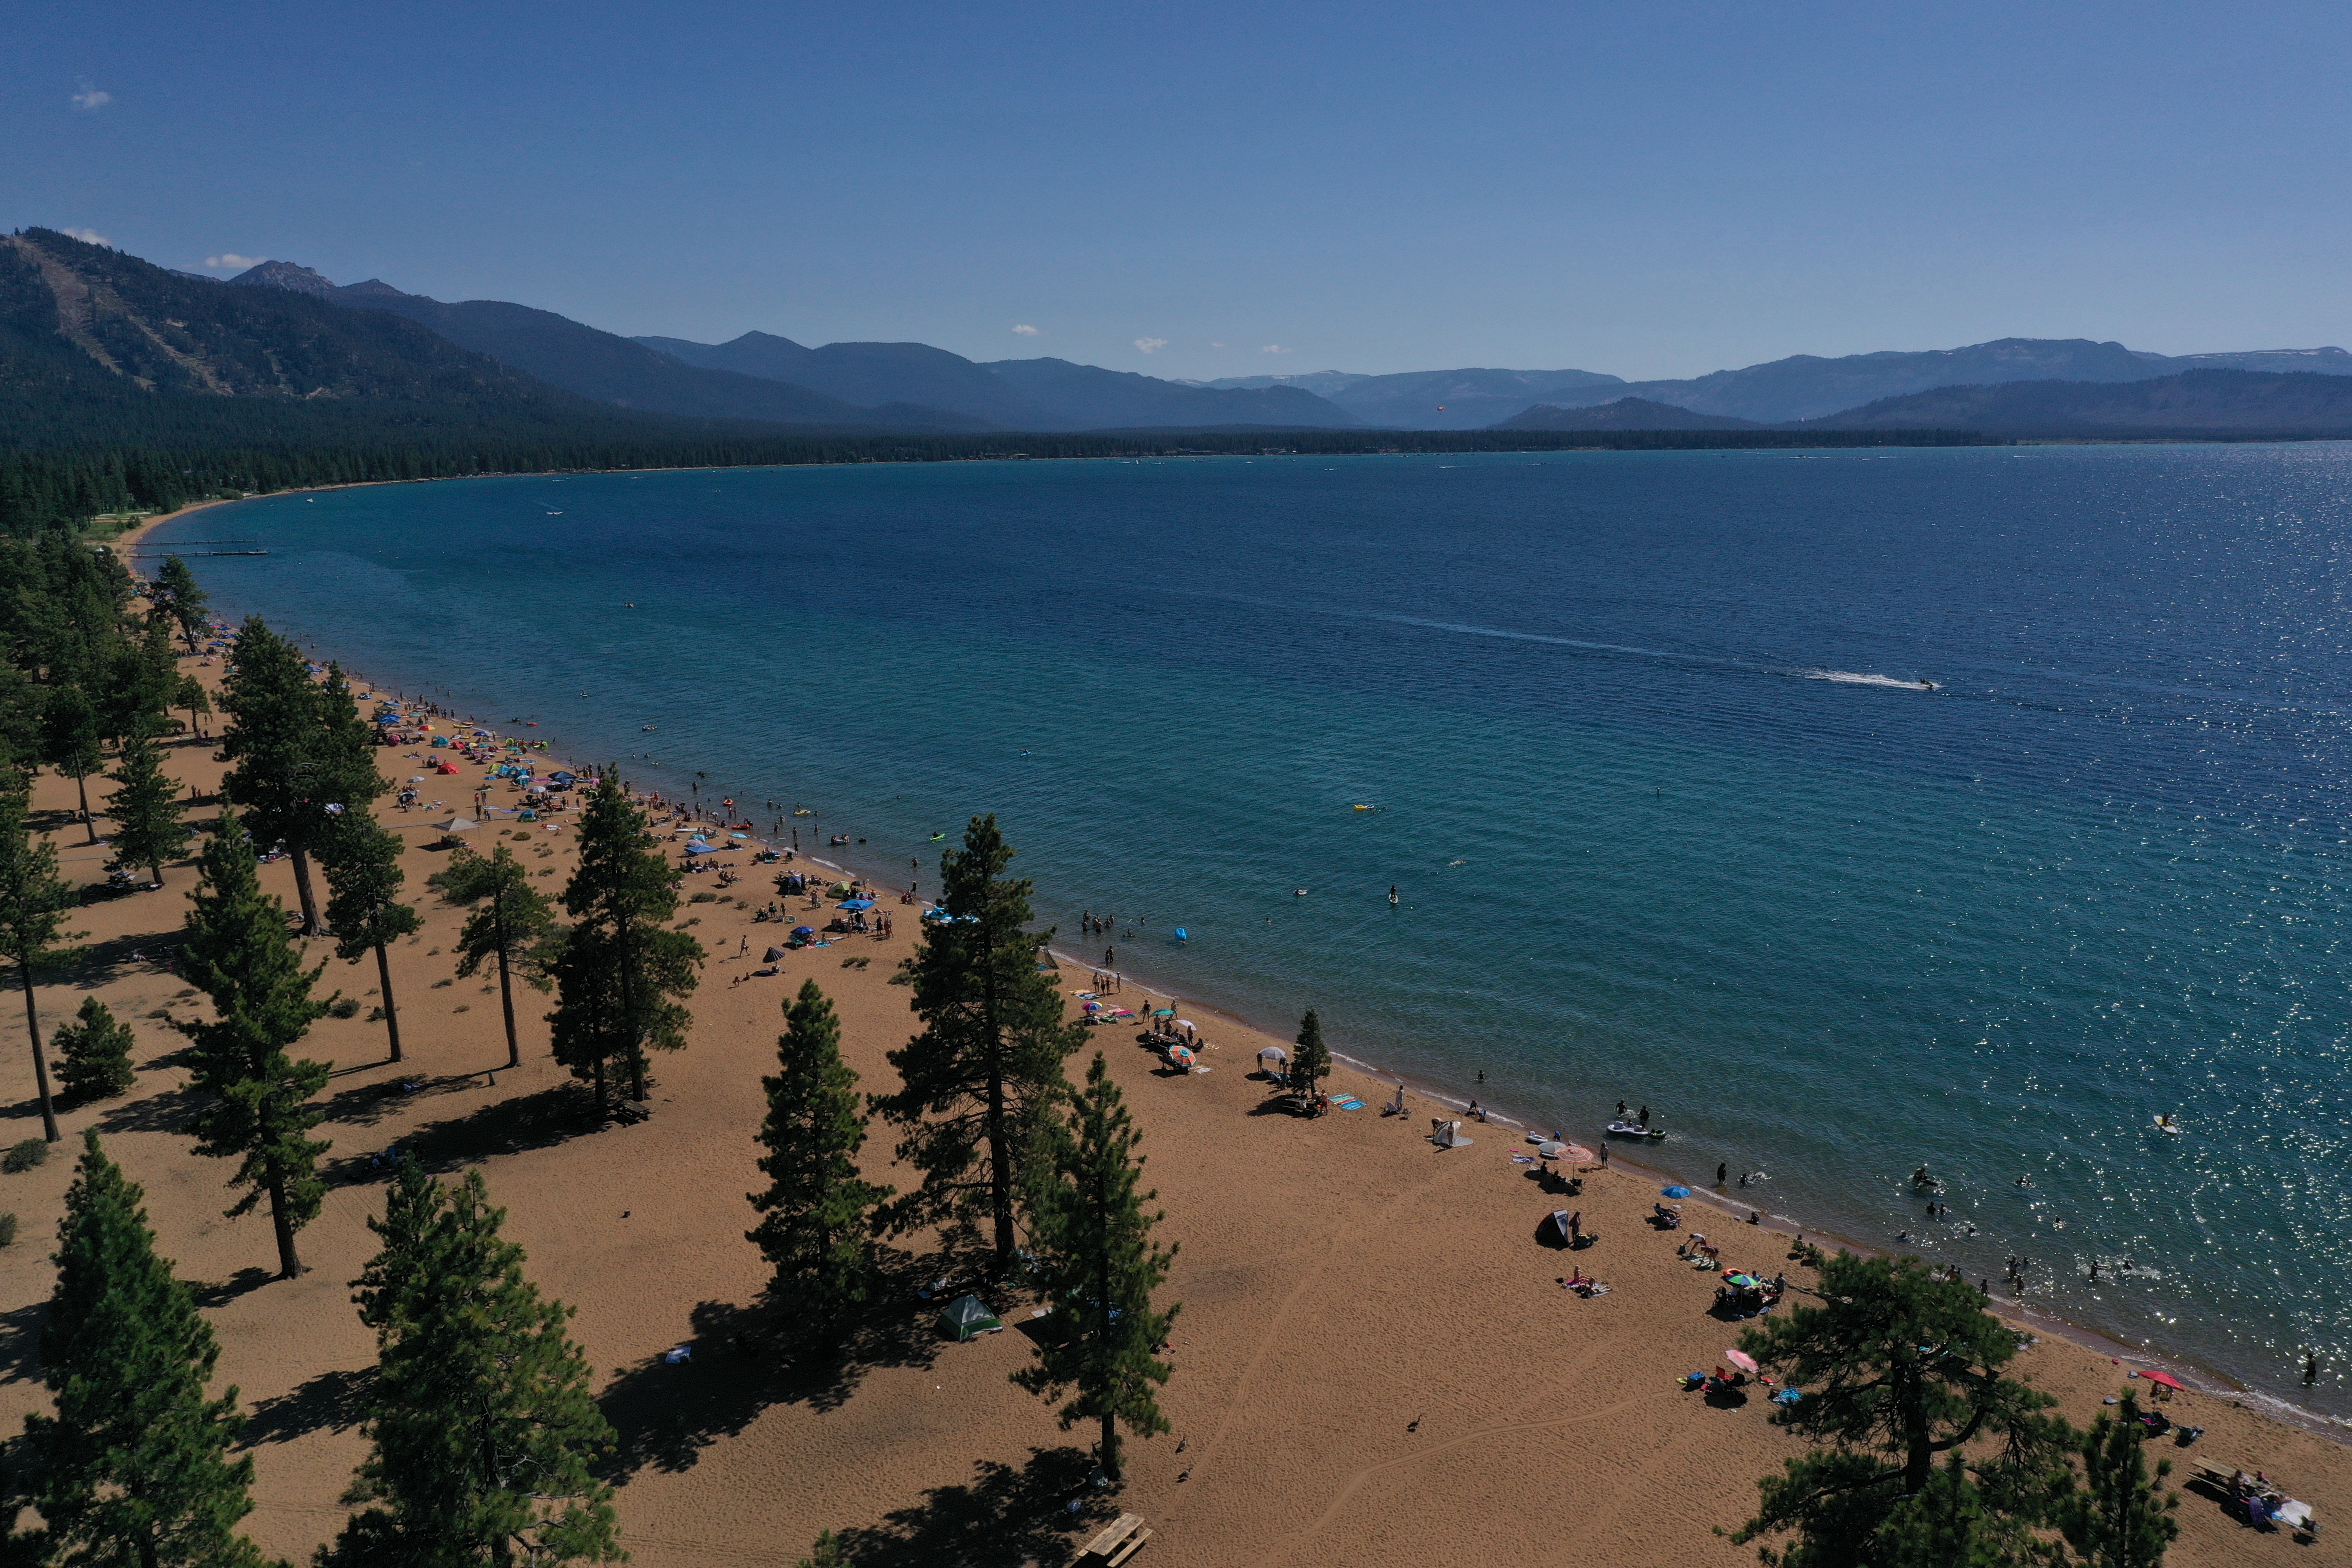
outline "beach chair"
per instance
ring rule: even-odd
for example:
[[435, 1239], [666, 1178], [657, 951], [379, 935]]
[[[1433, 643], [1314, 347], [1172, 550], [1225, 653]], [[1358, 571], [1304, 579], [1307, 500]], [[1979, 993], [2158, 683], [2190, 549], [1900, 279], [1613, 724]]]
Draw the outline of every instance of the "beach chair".
[[1116, 1568], [1136, 1553], [1153, 1533], [1145, 1524], [1140, 1515], [1124, 1513], [1092, 1539], [1079, 1554], [1082, 1562], [1105, 1564], [1107, 1568]]

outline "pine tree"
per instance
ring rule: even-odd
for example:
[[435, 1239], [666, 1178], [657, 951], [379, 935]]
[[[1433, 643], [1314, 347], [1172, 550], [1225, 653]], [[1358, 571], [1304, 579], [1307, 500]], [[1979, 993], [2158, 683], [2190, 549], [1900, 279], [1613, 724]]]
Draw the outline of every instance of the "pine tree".
[[[2015, 1332], [1987, 1312], [1975, 1288], [1930, 1270], [1916, 1258], [1863, 1258], [1841, 1252], [1823, 1261], [1817, 1289], [1818, 1301], [1742, 1334], [1740, 1348], [1806, 1394], [1773, 1419], [1825, 1447], [1785, 1462], [1783, 1472], [1759, 1480], [1760, 1510], [1732, 1539], [1738, 1542], [1790, 1531], [1796, 1539], [1769, 1559], [1788, 1568], [1892, 1567], [1896, 1551], [1967, 1540], [1990, 1563], [2007, 1563], [2028, 1530], [2049, 1521], [2074, 1435], [2063, 1420], [2044, 1414], [2056, 1402], [2004, 1372], [2020, 1347]], [[1944, 1467], [1956, 1458], [1960, 1474], [1939, 1481]]]
[[151, 732], [162, 725], [177, 686], [178, 671], [168, 627], [161, 622], [150, 622], [138, 640], [117, 635], [108, 643], [100, 728], [106, 738], [119, 741], [136, 732]]
[[62, 933], [63, 914], [75, 901], [74, 894], [58, 875], [58, 853], [54, 843], [31, 837], [26, 822], [26, 796], [13, 791], [0, 791], [0, 954], [15, 962], [24, 994], [27, 1027], [46, 1138], [55, 1143], [61, 1136], [55, 1115], [35, 991], [35, 970], [67, 961], [73, 950], [58, 945], [82, 933]]
[[291, 643], [271, 632], [258, 617], [249, 617], [239, 632], [223, 700], [232, 721], [222, 736], [221, 758], [235, 764], [224, 781], [223, 796], [239, 809], [257, 844], [282, 844], [291, 858], [306, 936], [322, 931], [312, 880], [311, 862], [333, 834], [340, 812], [363, 810], [387, 786], [367, 752], [347, 683], [332, 669], [324, 687], [311, 681], [305, 659]]
[[201, 717], [211, 713], [213, 710], [208, 691], [201, 680], [192, 674], [184, 674], [180, 677], [175, 686], [171, 706], [189, 713], [191, 735], [202, 738]]
[[1290, 1086], [1301, 1108], [1311, 1111], [1316, 1102], [1318, 1083], [1332, 1071], [1332, 1057], [1323, 1040], [1317, 1010], [1309, 1009], [1303, 1017], [1299, 1032], [1296, 1038], [1296, 1051], [1289, 1070]]
[[578, 826], [580, 861], [564, 892], [564, 907], [574, 921], [551, 965], [559, 1001], [550, 1018], [557, 1059], [593, 1084], [600, 1110], [606, 1104], [605, 1073], [616, 1059], [630, 1074], [630, 1099], [645, 1100], [646, 1052], [683, 1048], [691, 1015], [678, 999], [694, 990], [704, 950], [692, 936], [663, 927], [678, 908], [669, 868], [659, 852], [646, 847], [644, 817], [617, 774], [609, 769], [589, 795]]
[[108, 1007], [94, 995], [84, 999], [76, 1022], [60, 1026], [54, 1035], [59, 1059], [59, 1077], [66, 1097], [78, 1102], [117, 1097], [130, 1090], [135, 1080], [133, 1056], [136, 1037], [129, 1025], [119, 1022]]
[[496, 960], [510, 1068], [521, 1065], [511, 986], [518, 967], [528, 984], [544, 992], [552, 984], [546, 962], [553, 956], [554, 912], [551, 903], [533, 886], [529, 873], [507, 847], [498, 846], [488, 858], [461, 846], [448, 868], [428, 879], [427, 884], [450, 904], [476, 908], [454, 942], [459, 977], [471, 977], [486, 961]]
[[874, 1280], [866, 1242], [873, 1211], [892, 1191], [863, 1181], [855, 1157], [867, 1137], [856, 1072], [841, 1059], [838, 1022], [832, 1005], [814, 980], [806, 980], [787, 1013], [787, 1028], [779, 1040], [779, 1075], [763, 1079], [769, 1110], [758, 1140], [767, 1151], [759, 1167], [772, 1181], [767, 1190], [749, 1199], [764, 1218], [746, 1237], [758, 1245], [774, 1270], [770, 1291], [794, 1331], [807, 1343], [825, 1343], [867, 1301]]
[[2144, 1452], [2145, 1436], [2136, 1399], [2126, 1393], [2112, 1415], [2103, 1413], [2082, 1439], [2078, 1452], [2083, 1465], [2083, 1488], [2066, 1499], [2060, 1512], [2062, 1532], [2085, 1568], [2158, 1568], [2179, 1529], [2174, 1515], [2179, 1497], [2159, 1489], [2173, 1469], [2169, 1459], [2158, 1459], [2152, 1479]]
[[1025, 1184], [1033, 1138], [1066, 1088], [1061, 1065], [1083, 1040], [1083, 1028], [1066, 1022], [1055, 984], [1036, 968], [1035, 954], [1052, 934], [1029, 931], [1031, 882], [1003, 876], [1014, 854], [992, 816], [971, 819], [962, 848], [941, 856], [944, 920], [931, 922], [921, 947], [905, 967], [925, 1029], [888, 1058], [902, 1079], [900, 1091], [874, 1099], [875, 1109], [903, 1131], [897, 1155], [923, 1173], [922, 1186], [890, 1206], [889, 1224], [898, 1231], [939, 1219], [990, 1215], [998, 1272], [1009, 1273], [1014, 1261], [1016, 1200]]
[[77, 782], [80, 814], [90, 845], [98, 842], [87, 792], [87, 775], [102, 768], [103, 757], [99, 715], [85, 691], [77, 684], [51, 689], [44, 702], [41, 759]]
[[523, 1276], [523, 1249], [499, 1236], [505, 1211], [488, 1206], [478, 1170], [446, 1189], [412, 1163], [402, 1167], [388, 1197], [385, 1219], [369, 1222], [383, 1247], [354, 1286], [362, 1321], [378, 1334], [379, 1363], [365, 1429], [373, 1447], [352, 1490], [373, 1505], [352, 1519], [332, 1549], [320, 1553], [320, 1568], [352, 1568], [619, 1560], [612, 1487], [594, 1478], [590, 1464], [615, 1437], [590, 1393], [591, 1370], [580, 1348], [563, 1336], [572, 1310], [541, 1297]]
[[124, 865], [146, 864], [159, 887], [163, 881], [163, 861], [179, 856], [193, 835], [181, 820], [186, 808], [175, 781], [163, 771], [160, 751], [142, 730], [135, 730], [122, 740], [117, 769], [110, 775], [119, 786], [108, 799], [109, 811], [116, 825], [112, 844]]
[[319, 1213], [323, 1188], [315, 1165], [330, 1144], [305, 1137], [324, 1117], [306, 1102], [326, 1084], [330, 1069], [320, 1062], [290, 1058], [286, 1052], [327, 1009], [310, 994], [323, 967], [304, 972], [278, 900], [261, 893], [254, 852], [236, 817], [225, 809], [199, 859], [200, 876], [180, 953], [185, 979], [212, 998], [216, 1016], [213, 1022], [181, 1021], [177, 1026], [193, 1040], [194, 1085], [207, 1101], [195, 1121], [198, 1154], [240, 1161], [231, 1184], [251, 1189], [227, 1214], [233, 1218], [251, 1211], [266, 1194], [269, 1203], [283, 1278], [301, 1274], [295, 1233]]
[[330, 893], [326, 912], [338, 957], [355, 963], [372, 952], [376, 961], [391, 1061], [403, 1060], [396, 1005], [388, 960], [388, 945], [421, 929], [422, 921], [414, 908], [396, 901], [405, 878], [398, 860], [405, 846], [359, 807], [343, 811], [331, 836], [322, 843]]
[[[331, 808], [340, 806], [342, 814], [363, 814], [390, 786], [390, 782], [374, 766], [377, 730], [361, 716], [349, 680], [337, 663], [330, 663], [325, 679], [315, 689], [320, 731], [316, 740], [317, 795]], [[330, 841], [321, 854], [331, 854], [332, 826], [324, 837]]]
[[192, 655], [197, 650], [197, 635], [204, 626], [209, 597], [198, 585], [194, 575], [180, 556], [168, 556], [150, 589], [150, 601], [165, 613], [181, 632]]
[[218, 1348], [187, 1289], [155, 1253], [140, 1189], [103, 1155], [96, 1131], [89, 1131], [59, 1229], [58, 1274], [40, 1343], [44, 1379], [56, 1399], [56, 1415], [28, 1415], [23, 1447], [25, 1491], [47, 1524], [40, 1546], [46, 1561], [116, 1568], [262, 1568], [262, 1555], [235, 1527], [251, 1509], [252, 1458], [227, 1458], [240, 1425], [235, 1387], [205, 1398]]
[[1170, 1429], [1153, 1394], [1172, 1369], [1154, 1356], [1179, 1309], [1155, 1310], [1151, 1293], [1164, 1281], [1177, 1249], [1151, 1242], [1149, 1232], [1165, 1215], [1145, 1211], [1157, 1194], [1136, 1191], [1144, 1160], [1134, 1152], [1140, 1138], [1097, 1051], [1066, 1125], [1045, 1140], [1053, 1149], [1053, 1178], [1041, 1184], [1034, 1205], [1032, 1279], [1053, 1304], [1047, 1334], [1038, 1342], [1037, 1363], [1013, 1377], [1032, 1393], [1051, 1394], [1071, 1387], [1076, 1395], [1058, 1414], [1065, 1430], [1082, 1418], [1100, 1421], [1099, 1463], [1113, 1482], [1121, 1477], [1118, 1426], [1145, 1436]]

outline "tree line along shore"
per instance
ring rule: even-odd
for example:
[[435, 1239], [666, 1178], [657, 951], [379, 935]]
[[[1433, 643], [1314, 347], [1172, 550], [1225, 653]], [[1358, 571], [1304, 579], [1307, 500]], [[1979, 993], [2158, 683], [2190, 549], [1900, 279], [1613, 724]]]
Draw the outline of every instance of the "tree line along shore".
[[[173, 970], [184, 984], [185, 1152], [219, 1163], [233, 1215], [268, 1216], [275, 1279], [294, 1282], [332, 1181], [320, 1100], [334, 1068], [301, 1053], [320, 1019], [352, 1017], [358, 1002], [323, 990], [311, 943], [373, 973], [385, 1058], [404, 1058], [391, 951], [420, 930], [425, 899], [465, 917], [452, 947], [462, 975], [496, 975], [509, 1068], [524, 1066], [514, 1005], [543, 993], [549, 1047], [584, 1122], [616, 1130], [647, 1115], [663, 1064], [692, 1046], [706, 950], [642, 803], [614, 769], [597, 773], [569, 831], [569, 878], [543, 891], [540, 847], [458, 848], [412, 893], [399, 830], [379, 815], [383, 748], [351, 683], [255, 618], [226, 635], [185, 563], [171, 557], [148, 582], [62, 527], [0, 542], [8, 654], [0, 679], [0, 947], [20, 982], [41, 1134], [9, 1154], [29, 1163], [62, 1139], [59, 1107], [103, 1104], [132, 1088], [131, 1033], [95, 993], [66, 1021], [43, 1017], [37, 983], [83, 961], [76, 919], [92, 898], [138, 898], [194, 855]], [[1061, 995], [1005, 833], [982, 815], [943, 859], [938, 910], [895, 971], [915, 1026], [885, 1058], [895, 1079], [868, 1089], [845, 1058], [834, 997], [807, 977], [787, 1002], [764, 1096], [744, 1240], [766, 1271], [760, 1327], [745, 1354], [822, 1365], [879, 1315], [903, 1312], [908, 1279], [958, 1280], [1000, 1321], [1022, 1308], [1030, 1352], [1010, 1377], [1091, 1439], [1090, 1469], [1068, 1498], [1067, 1528], [1087, 1531], [1119, 1509], [1129, 1438], [1166, 1434], [1178, 1245], [1143, 1174], [1142, 1133], [1103, 1052]], [[1753, 1372], [1716, 1369], [1693, 1392], [1728, 1403], [1761, 1398], [1798, 1449], [1760, 1479], [1738, 1540], [1787, 1566], [2160, 1563], [2178, 1532], [2179, 1500], [2132, 1398], [2079, 1428], [2011, 1366], [2026, 1344], [1970, 1285], [1918, 1262], [1798, 1250], [1804, 1298], [1739, 1333]], [[607, 1462], [616, 1440], [565, 1304], [541, 1293], [479, 1163], [393, 1148], [366, 1165], [373, 1251], [351, 1289], [377, 1358], [356, 1408], [366, 1447], [319, 1564], [611, 1562], [629, 1538]], [[244, 1531], [257, 1473], [236, 1391], [216, 1388], [215, 1331], [97, 1126], [85, 1130], [60, 1225], [38, 1361], [50, 1402], [8, 1446], [9, 1551], [29, 1563], [243, 1563], [269, 1560]], [[1266, 1108], [1310, 1122], [1331, 1063], [1313, 1011]], [[197, 744], [227, 765], [214, 800], [195, 802], [167, 763]], [[69, 880], [60, 847], [96, 847], [104, 820], [113, 885]], [[859, 1537], [819, 1525], [806, 1563], [866, 1562]], [[878, 1123], [907, 1186], [877, 1180], [863, 1151]], [[74, 786], [71, 808], [35, 809], [43, 773]], [[264, 890], [263, 866], [284, 857], [296, 907]], [[225, 639], [224, 668], [205, 680], [205, 651]]]

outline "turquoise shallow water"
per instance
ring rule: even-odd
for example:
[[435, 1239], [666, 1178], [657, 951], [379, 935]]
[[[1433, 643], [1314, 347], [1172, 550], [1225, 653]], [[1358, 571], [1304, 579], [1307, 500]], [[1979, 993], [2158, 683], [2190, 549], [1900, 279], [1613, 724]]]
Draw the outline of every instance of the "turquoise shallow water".
[[[527, 717], [571, 756], [622, 756], [652, 786], [811, 805], [816, 831], [862, 837], [852, 863], [895, 879], [976, 809], [1000, 813], [1069, 949], [1084, 908], [1126, 916], [1119, 964], [1148, 983], [1276, 1025], [1313, 1004], [1349, 1055], [1462, 1090], [1527, 1119], [1592, 1132], [1620, 1096], [1658, 1108], [1677, 1136], [1652, 1157], [1692, 1179], [1762, 1168], [1759, 1206], [1998, 1279], [2011, 1253], [2033, 1259], [2032, 1299], [2078, 1321], [2186, 1352], [2256, 1388], [2352, 1415], [2352, 1310], [2338, 1266], [2352, 1220], [2344, 889], [2352, 832], [2352, 655], [2345, 638], [2352, 448], [2326, 446], [1829, 453], [1569, 454], [895, 466], [462, 481], [265, 499], [173, 524], [181, 538], [262, 537], [269, 556], [194, 561], [224, 612], [257, 612], [386, 684], [439, 691], [493, 721]], [[1948, 1180], [1951, 1221], [1926, 1220], [1906, 1178], [1923, 1161]], [[2306, 1350], [2330, 1363], [2316, 1391], [2297, 1387]]]

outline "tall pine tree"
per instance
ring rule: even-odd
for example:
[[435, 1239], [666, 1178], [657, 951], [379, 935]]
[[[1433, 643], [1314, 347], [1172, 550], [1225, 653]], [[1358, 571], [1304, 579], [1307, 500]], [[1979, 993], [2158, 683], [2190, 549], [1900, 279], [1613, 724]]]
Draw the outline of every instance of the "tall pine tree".
[[490, 1207], [478, 1170], [446, 1189], [411, 1162], [402, 1167], [389, 1193], [384, 1220], [368, 1222], [383, 1245], [354, 1286], [362, 1321], [378, 1334], [379, 1360], [365, 1429], [373, 1447], [352, 1490], [373, 1505], [352, 1518], [333, 1547], [320, 1554], [320, 1568], [458, 1568], [465, 1564], [620, 1560], [612, 1488], [593, 1474], [592, 1462], [615, 1436], [591, 1394], [587, 1359], [563, 1334], [572, 1310], [541, 1297], [523, 1275], [524, 1251], [499, 1235], [505, 1211]]
[[1332, 1056], [1324, 1042], [1318, 1012], [1310, 1008], [1304, 1016], [1296, 1041], [1296, 1050], [1289, 1069], [1289, 1086], [1302, 1110], [1312, 1111], [1318, 1103], [1318, 1083], [1332, 1072]]
[[691, 1016], [680, 1000], [697, 985], [704, 950], [691, 935], [664, 928], [678, 908], [670, 868], [657, 850], [647, 848], [643, 812], [630, 800], [625, 782], [609, 767], [588, 798], [578, 825], [579, 862], [564, 893], [564, 908], [574, 920], [551, 966], [558, 993], [556, 1010], [549, 1015], [556, 1058], [594, 1086], [600, 1109], [605, 1105], [607, 1068], [616, 1065], [629, 1073], [631, 1100], [645, 1100], [647, 1051], [682, 1049]]
[[261, 1568], [262, 1555], [235, 1527], [251, 1510], [252, 1458], [228, 1458], [240, 1425], [235, 1387], [206, 1398], [218, 1346], [186, 1288], [155, 1253], [139, 1188], [105, 1157], [93, 1130], [68, 1194], [55, 1260], [59, 1271], [41, 1341], [43, 1377], [56, 1399], [56, 1415], [28, 1415], [20, 1464], [25, 1491], [47, 1524], [37, 1544], [44, 1561], [110, 1568]]
[[872, 1212], [891, 1192], [861, 1179], [856, 1157], [867, 1136], [856, 1073], [840, 1058], [840, 1027], [832, 1005], [812, 978], [787, 1010], [787, 1027], [779, 1040], [779, 1074], [763, 1079], [769, 1107], [759, 1138], [767, 1152], [759, 1163], [771, 1185], [749, 1199], [764, 1218], [747, 1237], [758, 1245], [774, 1270], [770, 1294], [782, 1310], [790, 1331], [804, 1343], [827, 1343], [868, 1300], [873, 1284], [868, 1239]]
[[2077, 1448], [2083, 1468], [2083, 1487], [2063, 1500], [2059, 1514], [2062, 1533], [2085, 1568], [2158, 1568], [2179, 1528], [2174, 1516], [2179, 1499], [2160, 1489], [2173, 1468], [2169, 1459], [2158, 1459], [2151, 1478], [2144, 1449], [2146, 1434], [2135, 1397], [2126, 1393], [2113, 1414], [2102, 1413]]
[[404, 1059], [396, 1005], [388, 960], [389, 944], [421, 929], [422, 921], [414, 908], [399, 902], [396, 897], [405, 879], [398, 859], [405, 846], [359, 806], [342, 812], [331, 836], [323, 842], [330, 894], [326, 913], [338, 957], [354, 963], [372, 952], [376, 960], [391, 1061]]
[[182, 558], [175, 554], [168, 556], [149, 589], [150, 603], [168, 616], [184, 638], [189, 653], [197, 651], [197, 635], [205, 624], [208, 598]]
[[1732, 1539], [1738, 1542], [1788, 1531], [1795, 1537], [1772, 1558], [1788, 1568], [1908, 1564], [1917, 1560], [1898, 1555], [1924, 1543], [1976, 1542], [1993, 1560], [2049, 1519], [2074, 1435], [2063, 1420], [2045, 1414], [2056, 1402], [2005, 1371], [2020, 1348], [2015, 1332], [1987, 1312], [1976, 1289], [1927, 1268], [1918, 1258], [1863, 1258], [1841, 1252], [1822, 1263], [1815, 1304], [1743, 1333], [1740, 1347], [1806, 1394], [1773, 1419], [1822, 1446], [1759, 1481], [1760, 1510]]
[[428, 879], [427, 884], [450, 904], [475, 908], [454, 942], [459, 977], [472, 977], [484, 963], [496, 959], [509, 1068], [521, 1065], [511, 985], [519, 968], [527, 983], [542, 991], [552, 985], [546, 961], [553, 956], [554, 912], [551, 904], [532, 884], [530, 874], [507, 847], [499, 845], [487, 858], [463, 846], [454, 853], [450, 866]]
[[1058, 1415], [1065, 1429], [1084, 1418], [1099, 1421], [1098, 1461], [1114, 1482], [1121, 1476], [1118, 1426], [1147, 1436], [1170, 1429], [1154, 1396], [1172, 1369], [1154, 1355], [1179, 1308], [1155, 1309], [1151, 1294], [1164, 1281], [1176, 1250], [1152, 1242], [1150, 1230], [1165, 1215], [1146, 1211], [1157, 1192], [1137, 1192], [1144, 1159], [1134, 1152], [1140, 1138], [1098, 1051], [1074, 1101], [1068, 1122], [1045, 1139], [1053, 1152], [1052, 1175], [1040, 1181], [1033, 1206], [1031, 1279], [1053, 1303], [1046, 1334], [1038, 1342], [1036, 1364], [1013, 1375], [1016, 1383], [1034, 1393], [1075, 1392]]
[[274, 634], [258, 616], [251, 616], [240, 627], [221, 701], [230, 720], [222, 735], [221, 759], [234, 764], [223, 781], [222, 798], [236, 807], [257, 844], [285, 846], [292, 860], [305, 935], [317, 932], [320, 925], [311, 879], [311, 856], [316, 841], [331, 825], [322, 808], [328, 800], [313, 793], [319, 773], [315, 751], [321, 725], [316, 689], [294, 645]]
[[163, 882], [163, 861], [178, 857], [193, 835], [181, 820], [186, 808], [176, 784], [163, 768], [160, 751], [142, 727], [130, 732], [121, 742], [117, 768], [110, 775], [118, 786], [108, 799], [109, 811], [116, 825], [112, 844], [124, 865], [148, 865], [158, 886]]
[[310, 994], [321, 968], [304, 972], [278, 900], [261, 893], [254, 852], [236, 816], [225, 810], [199, 860], [200, 875], [179, 956], [185, 979], [213, 999], [215, 1021], [181, 1021], [177, 1026], [191, 1038], [194, 1084], [205, 1100], [194, 1124], [200, 1154], [240, 1161], [232, 1183], [250, 1189], [228, 1215], [243, 1215], [268, 1197], [284, 1279], [302, 1273], [294, 1237], [319, 1212], [324, 1185], [316, 1173], [317, 1158], [331, 1145], [305, 1136], [324, 1116], [307, 1103], [328, 1081], [325, 1064], [292, 1058], [287, 1051], [327, 1009]]
[[1083, 1028], [1066, 1021], [1058, 990], [1037, 968], [1036, 954], [1051, 935], [1029, 931], [1031, 882], [1004, 875], [1013, 855], [992, 816], [971, 819], [962, 847], [941, 857], [945, 919], [930, 922], [921, 948], [905, 965], [924, 1030], [888, 1058], [903, 1081], [898, 1093], [875, 1098], [875, 1108], [903, 1132], [896, 1152], [924, 1174], [921, 1187], [891, 1205], [889, 1223], [899, 1230], [936, 1220], [989, 1217], [998, 1272], [1011, 1271], [1016, 1246], [1016, 1209], [1034, 1136], [1066, 1088], [1061, 1065], [1083, 1040]]
[[74, 894], [58, 875], [58, 854], [54, 843], [31, 837], [26, 818], [26, 797], [14, 790], [0, 790], [0, 953], [15, 963], [23, 993], [29, 1040], [46, 1138], [52, 1143], [59, 1140], [35, 990], [35, 970], [66, 961], [72, 951], [58, 944], [72, 938], [61, 931], [64, 912], [74, 901]]
[[87, 778], [104, 765], [100, 714], [80, 684], [55, 688], [47, 693], [42, 711], [41, 760], [75, 780], [78, 787], [80, 815], [89, 845], [98, 842], [87, 792]]

